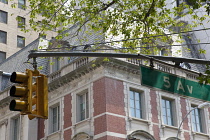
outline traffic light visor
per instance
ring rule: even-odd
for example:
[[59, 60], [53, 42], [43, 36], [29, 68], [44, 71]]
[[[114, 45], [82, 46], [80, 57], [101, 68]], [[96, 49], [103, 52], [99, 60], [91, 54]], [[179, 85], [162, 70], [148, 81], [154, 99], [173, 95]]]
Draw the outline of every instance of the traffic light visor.
[[10, 96], [15, 97], [22, 97], [27, 93], [27, 89], [25, 87], [19, 86], [12, 86], [10, 90]]
[[25, 101], [17, 100], [13, 100], [10, 102], [9, 109], [12, 111], [21, 111], [25, 110], [26, 106], [26, 102]]
[[22, 83], [27, 80], [28, 76], [24, 73], [18, 72], [13, 72], [10, 78], [10, 81], [14, 83]]

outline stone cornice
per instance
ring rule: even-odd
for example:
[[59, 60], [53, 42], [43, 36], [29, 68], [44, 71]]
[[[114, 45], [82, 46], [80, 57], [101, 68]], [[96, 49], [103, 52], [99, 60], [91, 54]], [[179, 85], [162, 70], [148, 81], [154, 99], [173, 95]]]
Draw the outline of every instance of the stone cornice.
[[67, 83], [79, 78], [84, 75], [85, 75], [90, 72], [98, 68], [103, 66], [105, 68], [113, 68], [124, 71], [130, 73], [140, 75], [139, 66], [132, 64], [131, 64], [127, 62], [116, 59], [111, 58], [110, 57], [108, 61], [105, 61], [104, 58], [98, 58], [93, 61], [89, 62], [89, 63], [74, 70], [69, 72], [69, 73], [58, 78], [49, 83], [49, 91], [55, 90], [56, 89], [62, 86]]

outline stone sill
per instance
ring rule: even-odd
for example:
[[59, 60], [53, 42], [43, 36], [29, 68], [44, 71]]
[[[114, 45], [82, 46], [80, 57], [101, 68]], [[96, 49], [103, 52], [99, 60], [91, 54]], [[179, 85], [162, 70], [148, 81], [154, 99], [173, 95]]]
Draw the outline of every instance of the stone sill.
[[128, 120], [131, 121], [138, 121], [142, 122], [147, 123], [150, 125], [152, 123], [148, 120], [142, 119], [133, 117], [129, 117]]
[[210, 135], [205, 133], [192, 131], [193, 136], [194, 135], [198, 135], [205, 136], [209, 138], [210, 138]]
[[178, 127], [174, 126], [173, 126], [162, 124], [161, 126], [164, 130], [164, 128], [168, 128], [176, 130], [178, 130]]
[[85, 119], [81, 121], [75, 123], [74, 126], [75, 127], [82, 124], [90, 121], [91, 119], [92, 118], [89, 118]]

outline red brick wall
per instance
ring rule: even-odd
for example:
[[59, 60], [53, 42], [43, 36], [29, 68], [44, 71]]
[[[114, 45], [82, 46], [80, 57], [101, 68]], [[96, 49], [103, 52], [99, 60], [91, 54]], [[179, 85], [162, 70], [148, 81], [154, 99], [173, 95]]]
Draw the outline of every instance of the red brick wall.
[[72, 126], [71, 117], [72, 119], [72, 110], [71, 112], [72, 108], [72, 103], [71, 105], [72, 101], [72, 97], [71, 94], [67, 94], [69, 95], [64, 96], [64, 111], [63, 109], [64, 113], [64, 129], [68, 127]]
[[124, 97], [123, 88], [124, 90], [123, 82], [121, 81], [105, 77], [93, 83], [93, 89], [94, 95], [93, 93], [94, 103], [94, 116], [98, 115], [102, 113], [107, 112], [113, 113], [121, 115], [125, 115], [124, 106], [125, 108], [124, 101]]
[[153, 125], [153, 129], [154, 135], [155, 140], [160, 140], [160, 136], [159, 133], [160, 135], [160, 130], [158, 125]]
[[[188, 113], [186, 108], [187, 104], [186, 106], [186, 100], [187, 99], [180, 97], [180, 101], [181, 107], [182, 118], [184, 118], [186, 114]], [[182, 126], [183, 124], [183, 129], [188, 130], [189, 130], [188, 122], [188, 118], [185, 118], [185, 121], [184, 119]]]
[[156, 100], [157, 98], [156, 91], [151, 89], [150, 92], [151, 101], [150, 102], [151, 106], [152, 118], [152, 122], [157, 123], [159, 123], [158, 118], [157, 102]]
[[44, 131], [45, 127], [44, 123], [45, 119], [38, 118], [38, 137], [37, 135], [38, 139], [39, 140], [44, 137]]
[[125, 122], [125, 118], [123, 118], [111, 115], [103, 115], [99, 117], [97, 117], [94, 121], [95, 125], [94, 126], [94, 131], [95, 129], [94, 135], [96, 135], [102, 133], [106, 131], [117, 133], [124, 134], [126, 133], [125, 126], [126, 125]]
[[[94, 105], [93, 103], [94, 109], [94, 116], [96, 116], [106, 112], [125, 116], [125, 112], [124, 93], [124, 89], [123, 82], [121, 81], [110, 78], [105, 77], [98, 80], [93, 83], [93, 93]], [[118, 133], [122, 134], [126, 134], [125, 123], [125, 118], [120, 117], [111, 115], [104, 114], [102, 116], [95, 118], [94, 123], [94, 131], [95, 129], [94, 135], [96, 135], [102, 133], [106, 131]], [[101, 140], [116, 140], [120, 140], [120, 138], [108, 136], [104, 136], [104, 137], [98, 139]]]
[[184, 132], [184, 136], [185, 140], [190, 140], [190, 136], [189, 132]]
[[71, 140], [71, 137], [72, 133], [71, 129], [67, 129], [69, 130], [65, 130], [64, 133], [63, 138], [64, 136], [64, 140]]

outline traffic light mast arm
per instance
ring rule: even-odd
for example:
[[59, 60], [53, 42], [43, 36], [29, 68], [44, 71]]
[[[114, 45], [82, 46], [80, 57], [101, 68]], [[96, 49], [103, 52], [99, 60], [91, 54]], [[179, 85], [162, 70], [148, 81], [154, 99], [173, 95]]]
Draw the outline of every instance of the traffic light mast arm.
[[[161, 63], [161, 62], [166, 61], [170, 61], [175, 62], [175, 64], [181, 63], [184, 62], [191, 63], [202, 64], [207, 65], [205, 64], [210, 64], [210, 61], [208, 60], [202, 59], [186, 58], [182, 57], [178, 57], [160, 56], [148, 55], [138, 54], [134, 54], [116, 53], [108, 53], [90, 52], [64, 52], [46, 51], [36, 51], [32, 50], [34, 51], [30, 51], [30, 53], [28, 56], [29, 60], [30, 58], [45, 57], [63, 57], [78, 56], [95, 57], [107, 57], [124, 58], [128, 58], [143, 59], [147, 59], [151, 60], [151, 59]], [[161, 61], [162, 60], [164, 61]]]

